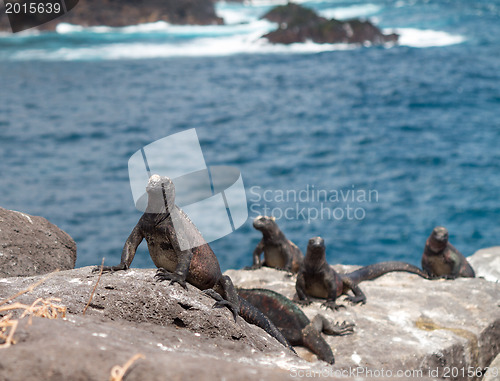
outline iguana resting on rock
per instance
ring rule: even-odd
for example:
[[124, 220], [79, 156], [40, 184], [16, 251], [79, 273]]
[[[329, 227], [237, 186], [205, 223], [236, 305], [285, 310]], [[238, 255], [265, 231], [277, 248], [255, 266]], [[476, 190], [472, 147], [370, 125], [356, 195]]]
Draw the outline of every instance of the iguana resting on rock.
[[452, 244], [448, 242], [448, 232], [446, 228], [438, 226], [434, 228], [427, 240], [425, 248], [422, 257], [422, 268], [430, 277], [435, 278], [443, 277], [449, 279], [454, 279], [458, 277], [475, 277], [475, 273], [473, 269], [466, 259]]
[[366, 302], [366, 297], [358, 286], [359, 282], [375, 279], [387, 273], [397, 271], [402, 271], [416, 274], [427, 279], [428, 275], [417, 267], [407, 263], [394, 261], [387, 262], [383, 262], [366, 266], [347, 274], [338, 274], [326, 261], [324, 240], [320, 237], [314, 237], [309, 240], [306, 256], [297, 277], [296, 286], [297, 295], [299, 299], [299, 303], [306, 304], [310, 303], [309, 296], [326, 299], [325, 306], [334, 309], [338, 308], [335, 302], [336, 299], [350, 290], [354, 293], [354, 296], [348, 296], [346, 299], [354, 303], [362, 303]]
[[[215, 293], [221, 297], [213, 307], [227, 306], [232, 312], [236, 321], [238, 313], [248, 322], [259, 326], [287, 347], [291, 348], [286, 340], [275, 326], [259, 311], [245, 301], [239, 298], [231, 280], [228, 276], [222, 275], [218, 261], [210, 246], [206, 243], [198, 230], [185, 213], [174, 203], [175, 197], [175, 186], [169, 178], [152, 175], [149, 180], [146, 190], [148, 195], [148, 206], [127, 240], [123, 248], [120, 265], [104, 267], [104, 271], [127, 270], [130, 266], [140, 243], [145, 239], [152, 259], [158, 270], [155, 276], [159, 281], [168, 280], [172, 283], [177, 283], [186, 289], [186, 281], [213, 297]], [[194, 246], [198, 243], [202, 245]]]
[[[292, 242], [286, 238], [284, 234], [279, 228], [273, 217], [259, 216], [254, 219], [253, 224], [254, 228], [261, 231], [263, 235], [262, 239], [258, 244], [253, 253], [253, 264], [252, 268], [259, 268], [265, 266], [286, 270], [294, 273], [298, 272], [304, 256], [300, 249]], [[260, 257], [262, 252], [264, 252], [264, 261], [262, 262]]]
[[255, 306], [269, 318], [281, 332], [286, 339], [293, 345], [303, 346], [309, 349], [318, 356], [318, 358], [330, 364], [334, 364], [334, 357], [330, 347], [321, 335], [321, 332], [331, 335], [339, 335], [352, 334], [354, 325], [344, 322], [341, 324], [333, 324], [323, 316], [318, 314], [311, 322], [298, 306], [294, 302], [282, 295], [273, 291], [265, 289], [238, 289], [239, 296]]

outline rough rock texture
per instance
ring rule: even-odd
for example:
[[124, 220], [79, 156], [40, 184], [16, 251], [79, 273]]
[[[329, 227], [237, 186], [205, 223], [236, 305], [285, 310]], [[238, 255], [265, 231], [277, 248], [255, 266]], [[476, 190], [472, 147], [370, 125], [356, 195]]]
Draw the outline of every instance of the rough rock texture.
[[[91, 26], [104, 25], [116, 27], [161, 21], [165, 21], [174, 24], [197, 24], [201, 25], [222, 24], [223, 20], [216, 15], [212, 0], [144, 0], [140, 1], [124, 0], [81, 0], [74, 8], [66, 14], [38, 28], [53, 30], [57, 24], [62, 22], [85, 26]], [[0, 30], [11, 30], [6, 16], [0, 18]]]
[[277, 6], [263, 16], [263, 18], [279, 24], [279, 28], [275, 31], [269, 33], [264, 36], [273, 43], [289, 44], [311, 40], [317, 43], [355, 43], [362, 44], [367, 43], [379, 45], [389, 42], [397, 43], [398, 37], [396, 34], [384, 35], [378, 28], [368, 21], [354, 20], [344, 21], [340, 21], [333, 19], [329, 20], [318, 15], [312, 10], [289, 2], [287, 5]]
[[[320, 300], [303, 309], [310, 319], [320, 312], [335, 321], [347, 321], [356, 323], [355, 334], [341, 337], [323, 336], [333, 349], [336, 361], [332, 368], [323, 362], [306, 362], [293, 354], [259, 328], [248, 324], [240, 317], [235, 324], [229, 309], [212, 309], [214, 301], [189, 284], [186, 291], [177, 284], [157, 283], [153, 280], [155, 269], [141, 270], [135, 269], [103, 275], [91, 305], [83, 317], [82, 312], [98, 276], [88, 267], [54, 274], [34, 290], [17, 298], [18, 302], [31, 303], [38, 297], [59, 297], [68, 308], [68, 319], [62, 320], [34, 319], [31, 326], [26, 326], [27, 318], [22, 319], [14, 338], [18, 343], [8, 348], [0, 349], [0, 372], [2, 380], [108, 380], [110, 369], [115, 365], [122, 365], [136, 353], [141, 353], [147, 357], [137, 361], [126, 376], [127, 380], [199, 379], [216, 380], [224, 379], [265, 380], [295, 379], [299, 376], [332, 376], [339, 379], [365, 378], [367, 371], [380, 372], [370, 379], [397, 379], [397, 370], [406, 371], [406, 379], [428, 380], [441, 378], [446, 367], [468, 370], [468, 366], [483, 368], [489, 365], [500, 350], [500, 307], [498, 303], [500, 283], [488, 281], [483, 278], [429, 281], [410, 274], [389, 274], [374, 281], [360, 283], [367, 296], [367, 304], [352, 306], [344, 301], [345, 308], [335, 312], [323, 309]], [[235, 284], [246, 287], [267, 287], [293, 298], [295, 277], [274, 269], [265, 268], [252, 271], [228, 271]], [[0, 301], [27, 287], [44, 276], [0, 278]], [[302, 356], [314, 361], [315, 356], [303, 348], [297, 348]], [[354, 266], [334, 266], [340, 272], [352, 271]], [[484, 259], [479, 253], [469, 259], [473, 264]], [[473, 379], [459, 375], [448, 380]]]
[[495, 246], [497, 247], [485, 248], [477, 251], [475, 254], [468, 258], [469, 262], [475, 271], [477, 277], [483, 277], [487, 280], [494, 282], [500, 282], [500, 246]]
[[[82, 312], [87, 302], [98, 276], [92, 273], [90, 267], [53, 273], [46, 281], [31, 292], [18, 297], [15, 301], [30, 304], [39, 297], [58, 297], [68, 309], [68, 318], [64, 320], [35, 319], [33, 326], [27, 327], [23, 323], [14, 337], [19, 343], [1, 350], [0, 365], [2, 380], [26, 380], [30, 379], [63, 380], [104, 380], [109, 378], [109, 371], [113, 365], [123, 364], [135, 353], [143, 353], [148, 359], [139, 361], [127, 380], [139, 379], [148, 380], [179, 379], [193, 379], [202, 372], [210, 379], [220, 379], [225, 376], [247, 379], [287, 379], [292, 366], [308, 367], [307, 363], [299, 358], [258, 327], [248, 324], [240, 317], [235, 324], [231, 312], [226, 308], [211, 308], [215, 301], [188, 284], [188, 291], [176, 284], [171, 286], [168, 282], [157, 283], [153, 279], [156, 270], [132, 270], [102, 275], [92, 303], [83, 317]], [[0, 301], [27, 287], [44, 276], [27, 278], [0, 278]]]
[[23, 213], [0, 208], [0, 277], [15, 276], [25, 276], [48, 273], [56, 269], [73, 269], [76, 261], [76, 244], [69, 235], [42, 217], [28, 215]]
[[487, 371], [483, 379], [483, 381], [500, 381], [500, 355], [498, 355], [489, 366]]
[[[335, 368], [346, 369], [361, 366], [372, 370], [391, 369], [395, 374], [397, 370], [422, 370], [422, 376], [429, 376], [429, 370], [437, 370], [442, 378], [447, 366], [467, 370], [469, 366], [485, 368], [500, 351], [500, 283], [491, 282], [481, 278], [429, 281], [412, 274], [392, 273], [373, 281], [362, 282], [360, 286], [367, 296], [367, 303], [363, 305], [353, 305], [340, 301], [346, 307], [334, 312], [321, 306], [322, 301], [317, 299], [309, 306], [301, 308], [311, 320], [319, 312], [336, 321], [348, 321], [356, 324], [354, 335], [339, 337], [323, 336], [331, 346], [336, 360]], [[255, 287], [268, 288], [281, 293], [290, 298], [295, 296], [295, 276], [290, 276], [285, 272], [267, 268], [250, 271], [226, 271], [236, 286], [247, 288]], [[351, 272], [355, 266], [333, 266], [339, 273]], [[481, 260], [482, 252], [471, 258], [471, 264]], [[312, 354], [301, 348], [299, 354], [312, 358]], [[466, 372], [464, 378], [460, 375], [452, 379], [464, 380], [469, 379]], [[479, 269], [478, 276], [483, 275]]]
[[133, 356], [138, 353], [144, 354], [145, 359], [137, 360], [127, 373], [126, 380], [194, 380], [203, 375], [202, 379], [219, 380], [230, 375], [243, 380], [265, 379], [276, 380], [287, 379], [287, 371], [278, 367], [260, 366], [255, 358], [264, 363], [283, 360], [277, 355], [267, 356], [260, 351], [257, 356], [251, 347], [221, 339], [213, 338], [173, 326], [163, 327], [148, 323], [137, 324], [107, 321], [99, 318], [76, 316], [70, 316], [64, 320], [60, 319], [54, 320], [34, 318], [32, 326], [27, 326], [25, 319], [18, 329], [16, 335], [18, 343], [6, 349], [1, 349], [0, 364], [1, 380], [90, 380], [108, 380], [111, 368], [116, 365], [122, 366]]

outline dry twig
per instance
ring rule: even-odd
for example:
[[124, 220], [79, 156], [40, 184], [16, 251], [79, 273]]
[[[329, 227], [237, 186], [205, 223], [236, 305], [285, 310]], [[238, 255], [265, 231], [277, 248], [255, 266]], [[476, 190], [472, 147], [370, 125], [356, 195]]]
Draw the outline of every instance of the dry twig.
[[[13, 314], [9, 314], [0, 319], [0, 339], [4, 341], [4, 343], [0, 344], [0, 348], [6, 348], [15, 343], [13, 336], [18, 324], [18, 320], [11, 319], [12, 315]], [[7, 329], [10, 328], [10, 330]]]
[[140, 353], [139, 353], [135, 355], [124, 364], [123, 367], [117, 365], [112, 368], [111, 371], [110, 381], [122, 381], [125, 374], [132, 364], [139, 359], [145, 359], [144, 355]]
[[18, 319], [12, 319], [12, 313], [9, 313], [0, 319], [0, 341], [4, 342], [0, 344], [0, 348], [6, 348], [15, 343], [13, 336], [20, 320], [29, 314], [30, 319], [28, 324], [32, 324], [32, 316], [54, 319], [58, 318], [60, 316], [64, 318], [66, 315], [66, 306], [53, 303], [62, 301], [57, 298], [50, 298], [46, 299], [40, 298], [36, 299], [31, 305], [28, 305], [17, 302], [7, 305], [3, 305], [22, 295], [31, 291], [45, 281], [56, 272], [60, 270], [57, 270], [27, 288], [8, 298], [0, 302], [0, 313], [8, 311], [19, 310], [25, 310]]
[[82, 314], [85, 315], [87, 309], [90, 305], [97, 287], [100, 280], [101, 276], [103, 272], [103, 269], [105, 258], [103, 258], [101, 263], [99, 275], [96, 283], [93, 289], [87, 304], [84, 308]]

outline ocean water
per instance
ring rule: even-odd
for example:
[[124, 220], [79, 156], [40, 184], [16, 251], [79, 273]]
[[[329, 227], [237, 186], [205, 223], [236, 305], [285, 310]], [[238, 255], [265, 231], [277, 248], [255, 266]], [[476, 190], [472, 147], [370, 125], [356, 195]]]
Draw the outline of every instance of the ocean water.
[[[196, 127], [208, 165], [232, 165], [240, 168], [247, 191], [249, 218], [245, 226], [211, 244], [225, 270], [251, 264], [251, 253], [262, 235], [251, 227], [251, 219], [260, 213], [287, 214], [277, 222], [288, 237], [304, 251], [310, 236], [325, 237], [329, 262], [364, 265], [385, 260], [404, 260], [418, 265], [426, 238], [436, 224], [448, 227], [452, 243], [467, 256], [480, 248], [500, 244], [500, 1], [453, 0], [436, 2], [417, 0], [348, 1], [300, 1], [326, 16], [347, 19], [353, 17], [368, 18], [385, 30], [396, 30], [401, 36], [400, 45], [381, 47], [318, 44], [310, 43], [275, 47], [259, 37], [276, 26], [258, 18], [277, 1], [260, 1], [247, 4], [217, 3], [217, 11], [227, 21], [225, 26], [173, 26], [161, 22], [115, 29], [106, 27], [84, 28], [61, 23], [56, 32], [0, 34], [0, 206], [45, 217], [69, 233], [78, 243], [78, 266], [99, 264], [103, 256], [108, 264], [119, 263], [122, 246], [141, 214], [134, 207], [128, 179], [127, 159], [142, 146], [173, 133]], [[152, 267], [144, 242], [133, 263], [137, 267]]]

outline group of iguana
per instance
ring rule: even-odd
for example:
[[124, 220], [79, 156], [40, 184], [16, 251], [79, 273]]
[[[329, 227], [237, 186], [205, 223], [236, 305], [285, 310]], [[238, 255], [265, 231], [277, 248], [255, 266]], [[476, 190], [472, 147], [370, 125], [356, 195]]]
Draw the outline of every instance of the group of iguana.
[[[281, 343], [293, 351], [292, 345], [301, 345], [307, 347], [321, 359], [333, 365], [334, 359], [331, 349], [320, 333], [343, 335], [353, 332], [353, 324], [332, 324], [320, 314], [311, 322], [293, 301], [271, 290], [257, 289], [236, 289], [228, 276], [222, 274], [218, 261], [208, 242], [197, 246], [193, 243], [205, 242], [201, 234], [185, 213], [175, 203], [175, 186], [169, 178], [153, 174], [147, 184], [148, 207], [124, 244], [120, 265], [104, 267], [104, 271], [128, 270], [139, 245], [145, 239], [152, 259], [158, 270], [155, 276], [159, 281], [170, 280], [170, 284], [177, 283], [186, 289], [186, 281], [216, 300], [214, 307], [225, 306], [231, 310], [236, 321], [238, 314], [248, 322], [262, 328]], [[474, 271], [462, 254], [448, 242], [448, 231], [443, 227], [436, 227], [427, 240], [422, 259], [422, 270], [405, 262], [384, 262], [363, 267], [348, 274], [339, 274], [326, 262], [324, 238], [314, 237], [309, 240], [305, 257], [297, 246], [285, 237], [272, 217], [258, 216], [252, 225], [264, 235], [253, 253], [253, 268], [267, 266], [297, 273], [296, 290], [299, 304], [309, 304], [311, 297], [326, 299], [325, 306], [337, 309], [336, 299], [350, 290], [355, 294], [346, 298], [353, 303], [364, 303], [367, 299], [358, 286], [360, 282], [377, 278], [389, 272], [398, 271], [410, 272], [427, 279], [441, 278], [474, 277]], [[264, 261], [260, 258], [263, 251]]]

